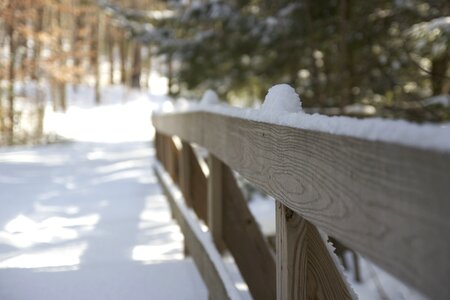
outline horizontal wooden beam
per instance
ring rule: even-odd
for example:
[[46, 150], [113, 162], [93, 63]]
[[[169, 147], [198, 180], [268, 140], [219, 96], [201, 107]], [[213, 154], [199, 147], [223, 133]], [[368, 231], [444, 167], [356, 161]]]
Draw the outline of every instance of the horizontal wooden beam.
[[189, 112], [153, 116], [153, 123], [157, 131], [170, 135], [176, 135], [188, 142], [196, 143], [206, 148], [221, 160], [246, 178], [304, 218], [413, 286], [433, 298], [440, 299], [450, 299], [450, 286], [447, 281], [450, 276], [450, 183], [450, 154], [386, 143], [305, 130], [205, 112]]
[[178, 223], [185, 237], [185, 243], [208, 289], [209, 293], [211, 299], [241, 299], [233, 283], [227, 273], [224, 265], [218, 252], [215, 248], [210, 236], [203, 232], [201, 230], [198, 220], [195, 215], [186, 205], [181, 192], [176, 186], [168, 174], [159, 163], [155, 163], [155, 173], [163, 189], [166, 196], [171, 204], [174, 216]]

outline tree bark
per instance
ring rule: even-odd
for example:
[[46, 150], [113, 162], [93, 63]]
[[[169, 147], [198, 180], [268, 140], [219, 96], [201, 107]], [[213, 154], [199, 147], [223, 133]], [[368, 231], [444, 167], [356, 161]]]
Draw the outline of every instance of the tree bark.
[[[62, 78], [55, 78], [52, 83], [53, 96], [52, 98], [54, 111], [60, 107], [62, 111], [66, 112], [66, 80]], [[59, 34], [57, 40], [57, 48], [58, 46], [57, 52], [61, 53], [59, 59], [58, 64], [60, 68], [64, 65], [65, 61], [63, 53], [64, 53], [63, 48], [63, 43], [62, 34]], [[57, 28], [60, 30], [62, 26], [63, 15], [62, 15], [60, 10], [58, 8], [56, 16]], [[58, 3], [62, 4], [64, 2], [61, 0]]]
[[[108, 29], [106, 35], [106, 39], [105, 43], [107, 48], [107, 52], [109, 64], [109, 84], [114, 84], [114, 55], [115, 41], [114, 34], [110, 31], [114, 29]], [[108, 27], [112, 27], [109, 21], [108, 22]]]
[[168, 79], [168, 94], [169, 96], [173, 96], [174, 95], [173, 88], [173, 58], [172, 53], [169, 53], [167, 56], [167, 65], [168, 71], [167, 75]]
[[[11, 19], [10, 24], [8, 24], [7, 33], [9, 37], [9, 47], [10, 57], [8, 77], [9, 82], [8, 91], [8, 102], [9, 106], [8, 117], [9, 121], [8, 132], [8, 144], [13, 144], [14, 138], [14, 108], [15, 92], [14, 88], [15, 84], [15, 75], [16, 77], [15, 68], [16, 52], [15, 37], [14, 39], [15, 31], [15, 21], [13, 16]], [[10, 1], [9, 8], [11, 9], [11, 13], [14, 15], [15, 7]]]
[[349, 45], [350, 24], [351, 12], [351, 0], [340, 0], [339, 7], [340, 40], [341, 52], [341, 72], [343, 79], [343, 89], [342, 87], [340, 106], [342, 108], [352, 102], [352, 95], [351, 91], [353, 83], [352, 84], [353, 70], [353, 56], [351, 47]]
[[141, 71], [142, 67], [141, 60], [141, 46], [139, 42], [135, 41], [133, 47], [133, 60], [132, 67], [131, 82], [131, 86], [134, 88], [140, 88]]
[[91, 65], [93, 68], [95, 84], [94, 88], [95, 92], [95, 103], [99, 105], [101, 101], [100, 96], [100, 72], [99, 59], [100, 53], [99, 55], [100, 49], [99, 45], [100, 29], [100, 16], [96, 11], [93, 24], [91, 24], [92, 29], [91, 36], [91, 46], [90, 44], [91, 52], [91, 57], [90, 55]]
[[[73, 33], [74, 31], [73, 50], [73, 54], [72, 52], [74, 62], [75, 72], [75, 86], [81, 82], [80, 70], [82, 61], [81, 57], [83, 57], [82, 49], [83, 47], [83, 41], [84, 37], [83, 35], [85, 24], [85, 15], [83, 11], [77, 11], [75, 16]], [[84, 8], [85, 4], [85, 0], [79, 0], [78, 7], [80, 9]]]
[[433, 96], [443, 94], [445, 93], [444, 88], [445, 90], [446, 84], [446, 75], [448, 67], [449, 59], [450, 54], [448, 53], [440, 57], [432, 60], [431, 73], [431, 78], [432, 90]]
[[121, 84], [126, 85], [127, 83], [127, 74], [126, 70], [127, 62], [128, 46], [125, 34], [122, 34], [121, 38], [119, 42], [120, 61], [121, 75], [121, 81], [120, 79]]
[[35, 24], [34, 37], [34, 48], [31, 66], [32, 70], [31, 71], [31, 79], [36, 81], [37, 79], [38, 81], [38, 64], [42, 46], [39, 38], [39, 34], [41, 33], [43, 29], [44, 13], [44, 7], [39, 7], [37, 10], [37, 19]]

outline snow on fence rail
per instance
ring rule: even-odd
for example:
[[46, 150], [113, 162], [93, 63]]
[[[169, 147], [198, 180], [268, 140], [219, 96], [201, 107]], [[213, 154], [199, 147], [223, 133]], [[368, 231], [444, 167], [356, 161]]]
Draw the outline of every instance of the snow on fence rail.
[[[189, 205], [209, 224], [216, 244], [220, 250], [222, 241], [233, 255], [252, 294], [257, 299], [280, 299], [308, 299], [322, 294], [327, 299], [347, 299], [353, 297], [329, 254], [317, 228], [341, 241], [433, 299], [450, 299], [450, 256], [450, 180], [450, 153], [384, 142], [331, 134], [203, 111], [153, 115], [152, 119], [156, 132], [157, 156], [180, 187]], [[233, 169], [277, 200], [277, 252], [275, 261], [265, 245], [261, 235], [242, 198], [229, 168]], [[214, 168], [207, 180], [204, 174], [198, 178], [199, 164], [192, 155], [189, 143], [201, 145], [209, 151]], [[182, 140], [182, 147], [177, 147], [173, 142], [173, 135]], [[210, 183], [208, 192], [206, 180]]]

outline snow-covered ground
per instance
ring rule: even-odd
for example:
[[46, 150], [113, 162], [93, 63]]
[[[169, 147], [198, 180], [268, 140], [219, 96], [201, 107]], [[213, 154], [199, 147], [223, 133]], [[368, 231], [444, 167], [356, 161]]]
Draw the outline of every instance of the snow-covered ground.
[[114, 87], [104, 91], [105, 106], [92, 107], [88, 90], [81, 87], [73, 97], [66, 116], [47, 110], [46, 130], [76, 141], [62, 144], [34, 147], [18, 147], [0, 150], [0, 299], [206, 299], [207, 291], [191, 259], [184, 259], [182, 252], [183, 238], [177, 225], [171, 219], [167, 203], [152, 171], [152, 164], [155, 154], [150, 141], [153, 134], [150, 122], [151, 104], [160, 100], [154, 96], [151, 102], [146, 94], [127, 91]]

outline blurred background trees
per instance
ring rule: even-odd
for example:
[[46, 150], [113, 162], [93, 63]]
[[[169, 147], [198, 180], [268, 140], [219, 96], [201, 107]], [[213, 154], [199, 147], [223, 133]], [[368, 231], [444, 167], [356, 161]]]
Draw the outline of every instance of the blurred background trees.
[[[360, 117], [380, 116], [387, 118], [401, 118], [419, 122], [441, 122], [450, 120], [450, 3], [445, 0], [426, 0], [366, 1], [338, 0], [331, 1], [290, 0], [189, 0], [0, 0], [0, 120], [1, 144], [22, 143], [41, 133], [46, 104], [49, 98], [54, 110], [66, 111], [68, 93], [85, 84], [92, 86], [96, 103], [101, 103], [101, 87], [110, 84], [120, 84], [135, 88], [152, 88], [150, 78], [153, 71], [167, 76], [168, 95], [198, 100], [206, 89], [216, 90], [223, 100], [239, 106], [258, 106], [270, 86], [282, 82], [291, 84], [301, 96], [305, 110], [332, 115], [350, 115]], [[25, 121], [30, 123], [32, 130], [21, 130]]]
[[[361, 116], [377, 115], [390, 118], [404, 118], [416, 121], [444, 121], [450, 119], [448, 110], [450, 83], [449, 63], [450, 53], [450, 2], [437, 0], [431, 1], [408, 0], [390, 1], [354, 1], [348, 0], [326, 1], [260, 1], [194, 1], [173, 4], [173, 15], [163, 20], [150, 30], [133, 25], [136, 35], [149, 43], [157, 43], [159, 54], [170, 55], [175, 62], [173, 94], [196, 95], [209, 88], [216, 90], [225, 100], [249, 105], [260, 102], [269, 87], [275, 83], [284, 82], [291, 84], [299, 92], [306, 108], [326, 114], [347, 114]], [[423, 100], [434, 96], [439, 96], [430, 100]]]

